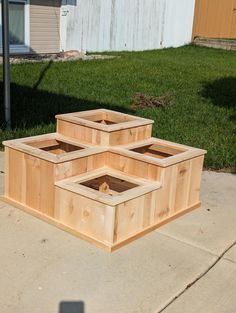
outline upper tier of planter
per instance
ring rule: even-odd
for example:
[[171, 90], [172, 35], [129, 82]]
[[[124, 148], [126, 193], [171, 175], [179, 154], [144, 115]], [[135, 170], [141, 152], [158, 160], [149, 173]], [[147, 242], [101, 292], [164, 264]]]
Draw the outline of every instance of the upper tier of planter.
[[103, 109], [97, 109], [99, 110], [94, 110], [57, 115], [57, 132], [63, 135], [77, 140], [82, 142], [99, 145], [108, 146], [120, 145], [147, 139], [151, 137], [153, 120], [146, 119], [139, 117]]

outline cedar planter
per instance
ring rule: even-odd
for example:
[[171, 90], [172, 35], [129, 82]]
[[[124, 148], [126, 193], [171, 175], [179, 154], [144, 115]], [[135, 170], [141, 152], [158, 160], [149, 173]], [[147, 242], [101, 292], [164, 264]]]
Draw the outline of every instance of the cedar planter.
[[110, 146], [124, 144], [146, 139], [151, 136], [153, 121], [146, 119], [113, 111], [102, 109], [88, 111], [58, 115], [56, 116], [57, 120], [57, 132], [65, 136], [78, 140], [78, 142], [84, 142], [97, 145]]
[[146, 215], [150, 214], [153, 209], [153, 205], [151, 205], [151, 198], [154, 203], [157, 199], [157, 191], [160, 187], [160, 183], [132, 177], [123, 173], [108, 168], [104, 168], [92, 172], [60, 181], [55, 184], [56, 188], [55, 218], [78, 232], [92, 240], [109, 251], [116, 249], [120, 244], [124, 244], [128, 239], [133, 237], [138, 234], [140, 235], [146, 228], [145, 221]]
[[21, 204], [48, 216], [54, 217], [54, 212], [55, 190], [54, 183], [59, 180], [66, 178], [79, 173], [85, 173], [91, 170], [98, 168], [104, 164], [104, 157], [99, 153], [105, 150], [101, 148], [93, 148], [83, 145], [79, 145], [57, 134], [48, 134], [46, 135], [7, 141], [3, 143], [5, 147], [5, 197], [17, 203]]
[[150, 137], [153, 121], [102, 109], [98, 110], [73, 113], [57, 116], [57, 133], [14, 140], [4, 142], [5, 148], [6, 171], [5, 180], [5, 200], [32, 214], [107, 250], [112, 251], [175, 218], [195, 208], [200, 206], [199, 194], [203, 162], [206, 151]]

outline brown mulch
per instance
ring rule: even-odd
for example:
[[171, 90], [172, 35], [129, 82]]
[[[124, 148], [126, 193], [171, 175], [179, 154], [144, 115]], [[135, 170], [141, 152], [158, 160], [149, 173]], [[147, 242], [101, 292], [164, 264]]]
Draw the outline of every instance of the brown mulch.
[[166, 95], [158, 97], [146, 95], [142, 93], [136, 93], [132, 98], [131, 102], [131, 106], [133, 109], [140, 108], [145, 108], [160, 107], [164, 107], [168, 105], [170, 101], [170, 99], [168, 95]]

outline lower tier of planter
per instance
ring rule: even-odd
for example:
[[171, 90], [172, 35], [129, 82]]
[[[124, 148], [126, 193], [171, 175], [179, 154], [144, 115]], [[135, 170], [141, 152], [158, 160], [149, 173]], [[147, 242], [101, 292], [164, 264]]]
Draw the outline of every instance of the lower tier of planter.
[[191, 211], [200, 207], [201, 205], [201, 201], [171, 216], [159, 221], [152, 225], [146, 227], [142, 230], [138, 232], [134, 233], [127, 238], [113, 244], [106, 242], [100, 240], [96, 238], [81, 232], [76, 229], [61, 222], [56, 219], [46, 215], [30, 207], [8, 198], [5, 196], [0, 196], [0, 200], [1, 200], [11, 205], [20, 209], [25, 212], [50, 224], [56, 227], [82, 239], [88, 242], [109, 252], [112, 252], [133, 241], [141, 237], [171, 221]]
[[142, 231], [149, 225], [149, 216], [157, 214], [158, 196], [161, 185], [159, 182], [152, 182], [125, 174], [108, 168], [104, 168], [84, 175], [77, 176], [55, 183], [55, 218], [70, 227], [86, 235], [96, 239], [110, 247], [125, 240]]
[[202, 170], [205, 151], [153, 138], [144, 141], [123, 146], [105, 148], [85, 145], [74, 141], [56, 133], [21, 139], [5, 142], [5, 193], [4, 200], [42, 219], [110, 251], [116, 249], [200, 205], [199, 196]]

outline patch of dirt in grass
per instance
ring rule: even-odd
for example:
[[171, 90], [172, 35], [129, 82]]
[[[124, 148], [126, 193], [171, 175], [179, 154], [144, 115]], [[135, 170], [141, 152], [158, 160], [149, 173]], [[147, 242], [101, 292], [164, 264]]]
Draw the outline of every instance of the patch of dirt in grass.
[[170, 102], [170, 97], [167, 95], [162, 96], [158, 97], [146, 95], [142, 93], [137, 93], [132, 97], [131, 104], [132, 109], [141, 108], [148, 108], [159, 107], [163, 107], [167, 106]]

